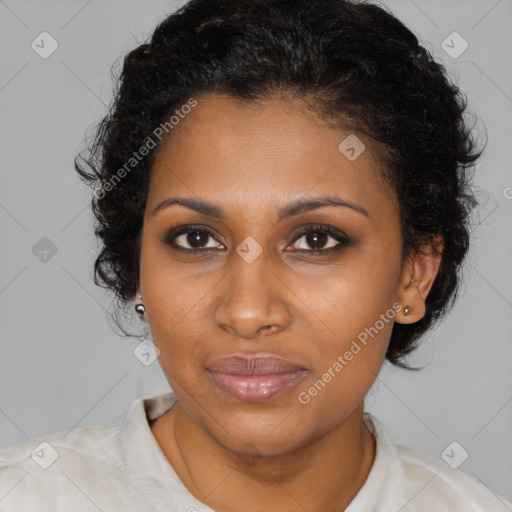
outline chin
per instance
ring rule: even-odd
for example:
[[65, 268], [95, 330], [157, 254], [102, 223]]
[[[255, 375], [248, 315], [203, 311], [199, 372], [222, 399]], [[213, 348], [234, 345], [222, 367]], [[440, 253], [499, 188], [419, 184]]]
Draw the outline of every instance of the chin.
[[[223, 418], [217, 421], [209, 416], [203, 418], [202, 426], [214, 441], [229, 451], [242, 455], [261, 456], [271, 456], [280, 455], [294, 450], [306, 444], [311, 440], [316, 437], [313, 432], [308, 433], [308, 423], [287, 408], [281, 406], [270, 410], [261, 408], [248, 410], [248, 406], [244, 404], [244, 407], [219, 408], [215, 418]], [[315, 429], [314, 420], [310, 428]]]

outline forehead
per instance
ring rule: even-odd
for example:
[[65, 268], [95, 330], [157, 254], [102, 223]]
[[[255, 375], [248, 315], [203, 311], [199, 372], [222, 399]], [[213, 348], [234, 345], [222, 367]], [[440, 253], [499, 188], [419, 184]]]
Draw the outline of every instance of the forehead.
[[176, 125], [158, 151], [153, 165], [148, 203], [149, 207], [169, 194], [195, 196], [212, 202], [237, 203], [261, 209], [266, 203], [270, 208], [277, 203], [281, 206], [289, 199], [311, 195], [336, 194], [362, 205], [365, 209], [388, 208], [392, 213], [395, 203], [392, 191], [383, 186], [381, 162], [373, 141], [367, 137], [326, 124], [300, 100], [288, 100], [280, 98], [269, 98], [255, 104], [217, 95], [197, 96], [197, 106]]

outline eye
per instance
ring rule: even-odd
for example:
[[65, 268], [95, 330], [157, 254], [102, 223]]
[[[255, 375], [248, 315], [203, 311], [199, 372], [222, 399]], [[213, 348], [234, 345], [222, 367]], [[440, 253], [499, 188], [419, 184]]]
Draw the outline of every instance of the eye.
[[[330, 253], [351, 245], [350, 239], [345, 235], [330, 226], [319, 225], [317, 226], [313, 226], [304, 231], [295, 239], [292, 247], [296, 250], [300, 251], [316, 253]], [[304, 242], [297, 245], [297, 242], [303, 239]], [[306, 246], [312, 247], [312, 249], [307, 249]]]
[[[351, 245], [350, 239], [341, 232], [329, 226], [319, 225], [309, 227], [293, 240], [292, 250], [301, 252], [318, 253], [330, 253]], [[213, 234], [207, 229], [201, 226], [183, 226], [173, 230], [166, 237], [165, 242], [173, 248], [190, 252], [199, 252], [225, 248], [223, 245], [217, 242]], [[296, 243], [304, 239], [304, 243]], [[307, 249], [308, 245], [312, 249]]]
[[210, 231], [198, 226], [187, 226], [172, 231], [166, 238], [166, 243], [177, 249], [182, 249], [188, 251], [196, 251], [216, 249], [220, 247], [223, 248], [222, 244], [215, 243], [212, 245], [208, 245], [208, 240], [210, 237], [213, 241], [213, 236]]

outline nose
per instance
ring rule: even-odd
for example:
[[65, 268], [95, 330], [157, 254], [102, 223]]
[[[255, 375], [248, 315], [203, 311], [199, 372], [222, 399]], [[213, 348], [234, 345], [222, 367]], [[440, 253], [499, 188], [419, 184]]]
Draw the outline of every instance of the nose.
[[234, 255], [234, 262], [229, 274], [220, 284], [218, 291], [222, 296], [218, 301], [214, 316], [217, 325], [239, 338], [253, 339], [275, 333], [288, 327], [291, 318], [290, 309], [285, 296], [290, 293], [287, 287], [271, 268], [264, 251], [254, 262], [248, 263], [238, 255]]

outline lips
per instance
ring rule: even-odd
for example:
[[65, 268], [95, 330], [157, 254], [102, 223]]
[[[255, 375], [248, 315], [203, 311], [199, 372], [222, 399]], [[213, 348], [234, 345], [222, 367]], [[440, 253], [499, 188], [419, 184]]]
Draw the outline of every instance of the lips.
[[208, 365], [207, 370], [214, 383], [222, 390], [231, 396], [245, 402], [254, 402], [266, 400], [294, 386], [306, 373], [307, 369], [289, 361], [272, 356], [259, 356], [251, 357], [234, 356], [217, 360]]
[[291, 373], [306, 369], [289, 361], [279, 358], [271, 356], [263, 356], [249, 357], [233, 356], [215, 361], [208, 366], [208, 369], [215, 372], [249, 376], [252, 375], [263, 375]]

